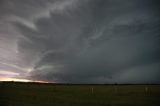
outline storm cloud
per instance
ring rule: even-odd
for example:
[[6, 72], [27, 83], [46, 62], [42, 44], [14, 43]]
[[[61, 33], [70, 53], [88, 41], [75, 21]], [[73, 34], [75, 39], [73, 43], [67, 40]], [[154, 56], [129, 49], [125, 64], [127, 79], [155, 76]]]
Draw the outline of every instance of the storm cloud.
[[7, 71], [19, 73], [19, 77], [17, 74], [15, 77], [24, 78], [32, 80], [43, 80], [52, 82], [69, 83], [144, 83], [160, 83], [160, 16], [159, 12], [160, 2], [157, 0], [37, 0], [0, 0], [0, 62], [0, 71]]

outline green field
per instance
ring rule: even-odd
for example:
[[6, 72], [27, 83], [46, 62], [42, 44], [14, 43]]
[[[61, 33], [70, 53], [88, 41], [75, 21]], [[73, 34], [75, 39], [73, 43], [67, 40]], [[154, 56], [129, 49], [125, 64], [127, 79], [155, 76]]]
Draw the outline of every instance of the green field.
[[67, 85], [49, 84], [45, 84], [23, 83], [16, 83], [14, 82], [6, 83], [2, 82], [4, 83], [0, 83], [0, 106], [160, 106], [160, 85]]

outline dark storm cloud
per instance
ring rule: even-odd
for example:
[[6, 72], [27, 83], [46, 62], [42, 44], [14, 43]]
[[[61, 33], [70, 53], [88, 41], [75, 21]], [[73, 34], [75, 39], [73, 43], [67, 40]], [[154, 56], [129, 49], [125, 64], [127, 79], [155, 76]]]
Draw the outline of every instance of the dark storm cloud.
[[[33, 70], [29, 74], [29, 78], [37, 80], [45, 80], [58, 82], [77, 83], [116, 83], [114, 82], [123, 83], [160, 83], [159, 76], [160, 78], [160, 49], [159, 45], [160, 39], [160, 32], [159, 0], [129, 0], [84, 0], [64, 0], [58, 1], [54, 0], [46, 1], [41, 0], [39, 2], [32, 0], [25, 3], [16, 0], [16, 3], [6, 2], [2, 5], [9, 3], [18, 7], [13, 10], [7, 9], [8, 12], [0, 11], [2, 13], [14, 14], [17, 17], [12, 17], [12, 23], [11, 23], [19, 34], [17, 41], [18, 48], [17, 49], [19, 53], [18, 58], [23, 61], [18, 65], [22, 67], [29, 67]], [[27, 6], [22, 10], [18, 10], [23, 6]]]

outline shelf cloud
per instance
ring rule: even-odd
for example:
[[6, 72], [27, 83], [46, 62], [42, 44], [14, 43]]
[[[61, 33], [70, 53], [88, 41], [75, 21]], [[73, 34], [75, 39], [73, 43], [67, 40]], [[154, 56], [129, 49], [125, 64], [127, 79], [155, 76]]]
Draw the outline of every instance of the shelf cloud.
[[160, 2], [156, 0], [100, 0], [29, 0], [1, 0], [0, 5], [0, 73], [11, 73], [15, 72], [20, 74], [12, 76], [31, 80], [37, 80], [62, 83], [137, 83], [160, 83], [160, 16], [159, 12]]

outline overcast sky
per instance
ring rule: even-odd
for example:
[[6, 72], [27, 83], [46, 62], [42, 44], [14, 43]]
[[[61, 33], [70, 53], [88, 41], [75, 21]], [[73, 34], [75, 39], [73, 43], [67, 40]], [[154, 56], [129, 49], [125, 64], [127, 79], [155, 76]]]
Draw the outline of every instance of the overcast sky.
[[14, 78], [34, 80], [38, 80], [63, 83], [116, 83], [160, 83], [160, 8], [160, 4], [159, 0], [0, 0], [0, 79], [5, 78]]

